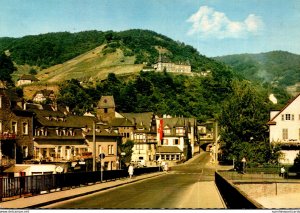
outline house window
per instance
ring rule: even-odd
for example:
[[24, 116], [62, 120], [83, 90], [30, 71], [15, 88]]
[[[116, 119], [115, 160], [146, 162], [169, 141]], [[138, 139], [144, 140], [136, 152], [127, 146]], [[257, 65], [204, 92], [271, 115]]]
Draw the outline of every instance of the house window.
[[106, 108], [104, 108], [104, 113], [108, 113], [108, 109]]
[[286, 120], [291, 120], [291, 114], [286, 114]]
[[284, 121], [284, 114], [281, 115], [281, 120]]
[[283, 140], [287, 140], [288, 138], [288, 129], [284, 129], [283, 128], [282, 133]]
[[163, 133], [164, 131], [164, 134], [169, 135], [170, 135], [171, 132], [170, 129], [164, 129]]
[[13, 120], [12, 125], [12, 131], [13, 133], [17, 133], [17, 122], [14, 122]]
[[108, 153], [109, 155], [113, 155], [114, 154], [113, 151], [113, 145], [108, 145]]
[[176, 134], [184, 134], [184, 129], [182, 128], [176, 128]]
[[291, 120], [294, 120], [294, 114], [291, 115]]
[[28, 156], [28, 146], [23, 146], [22, 149], [23, 158], [27, 158]]
[[174, 142], [175, 145], [179, 145], [179, 139], [175, 139]]
[[23, 123], [22, 125], [22, 129], [23, 135], [28, 135], [28, 123]]
[[102, 151], [101, 146], [102, 145], [98, 145], [98, 152], [100, 155]]
[[163, 139], [163, 145], [168, 145], [168, 139]]

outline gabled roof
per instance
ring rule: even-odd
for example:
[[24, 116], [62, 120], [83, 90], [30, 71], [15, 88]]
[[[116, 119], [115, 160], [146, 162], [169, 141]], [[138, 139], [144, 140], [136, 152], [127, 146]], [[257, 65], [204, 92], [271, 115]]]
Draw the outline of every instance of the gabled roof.
[[39, 79], [37, 79], [34, 75], [24, 74], [18, 79], [21, 80], [28, 80], [35, 81], [39, 81]]
[[44, 90], [40, 90], [36, 92], [35, 93], [33, 96], [34, 98], [37, 94], [41, 94], [45, 97], [48, 97], [55, 92], [52, 90], [42, 89]]
[[115, 106], [114, 97], [112, 96], [102, 96], [99, 102], [98, 103], [97, 107], [101, 109], [106, 108], [115, 108]]
[[177, 147], [177, 146], [158, 146], [157, 149], [157, 151], [155, 152], [160, 153], [180, 153], [184, 152]]
[[180, 117], [177, 117], [173, 118], [163, 118], [163, 124], [164, 126], [168, 126], [169, 128], [180, 127], [188, 127], [192, 125], [196, 125], [196, 119], [194, 118], [186, 118]]
[[115, 118], [111, 121], [110, 125], [113, 127], [133, 127], [135, 126], [131, 121], [126, 118]]
[[122, 116], [126, 118], [138, 128], [143, 128], [147, 130], [150, 130], [152, 120], [154, 113], [152, 112], [145, 112], [143, 113], [120, 113]]
[[272, 118], [271, 119], [267, 124], [269, 125], [273, 125], [276, 124], [275, 119], [289, 106], [299, 97], [300, 97], [300, 92], [298, 95], [288, 101], [288, 102], [276, 115]]

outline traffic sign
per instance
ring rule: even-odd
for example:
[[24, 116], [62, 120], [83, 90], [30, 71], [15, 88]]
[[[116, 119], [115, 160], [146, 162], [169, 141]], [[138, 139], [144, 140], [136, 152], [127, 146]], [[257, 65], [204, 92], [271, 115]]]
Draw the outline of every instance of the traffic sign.
[[100, 159], [104, 159], [105, 158], [105, 154], [104, 153], [100, 153], [102, 154], [99, 154]]

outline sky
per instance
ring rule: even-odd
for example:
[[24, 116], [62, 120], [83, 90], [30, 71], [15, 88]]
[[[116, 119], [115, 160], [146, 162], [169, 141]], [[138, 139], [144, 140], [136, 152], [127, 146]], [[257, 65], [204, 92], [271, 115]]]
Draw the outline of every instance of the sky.
[[51, 32], [77, 32], [89, 30], [108, 31], [106, 30], [121, 31], [131, 29], [148, 29], [167, 36], [174, 40], [183, 42], [196, 48], [200, 54], [210, 57], [246, 53], [258, 53], [276, 50], [288, 51], [300, 55], [300, 0], [0, 0], [0, 37], [22, 37], [28, 35], [36, 35]]

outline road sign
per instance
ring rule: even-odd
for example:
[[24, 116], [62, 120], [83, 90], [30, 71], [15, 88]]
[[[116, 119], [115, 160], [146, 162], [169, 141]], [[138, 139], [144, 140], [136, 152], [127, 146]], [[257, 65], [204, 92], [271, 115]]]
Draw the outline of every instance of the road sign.
[[127, 154], [125, 152], [121, 152], [121, 156], [125, 156]]
[[242, 162], [246, 162], [245, 156], [242, 160]]
[[56, 172], [60, 173], [63, 172], [63, 168], [61, 166], [57, 166], [59, 167], [56, 167], [55, 171], [56, 169]]

